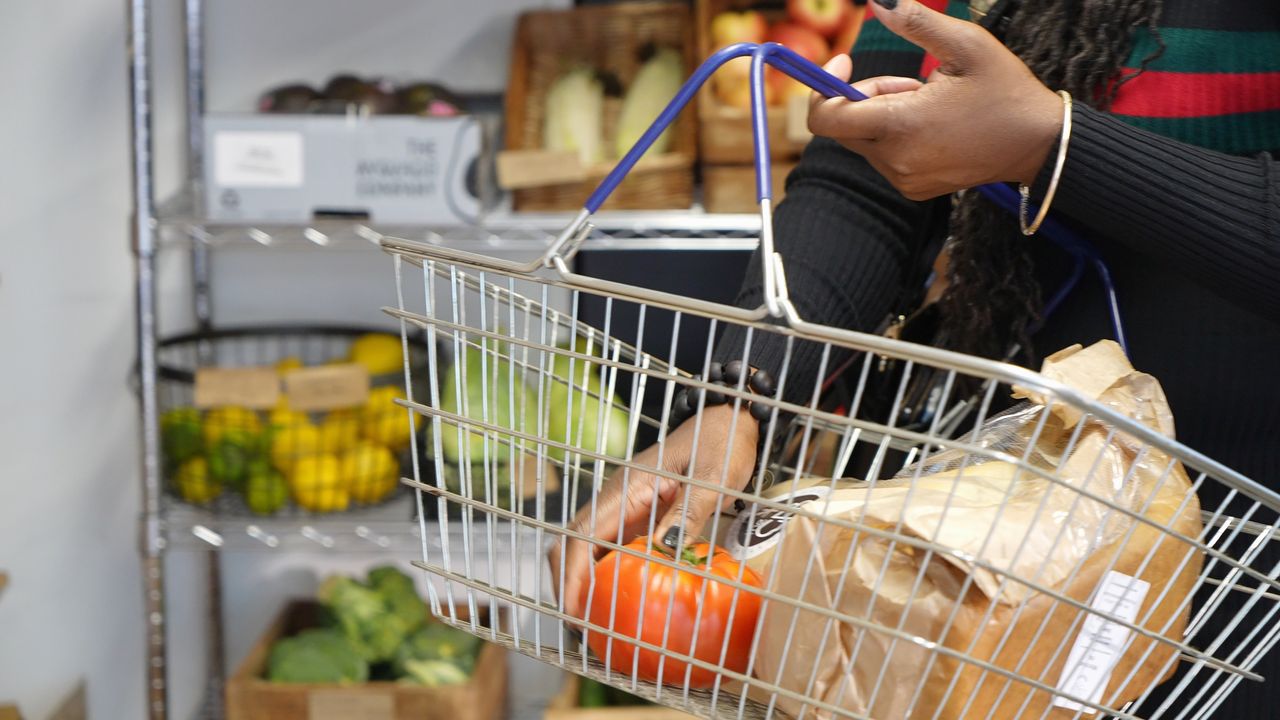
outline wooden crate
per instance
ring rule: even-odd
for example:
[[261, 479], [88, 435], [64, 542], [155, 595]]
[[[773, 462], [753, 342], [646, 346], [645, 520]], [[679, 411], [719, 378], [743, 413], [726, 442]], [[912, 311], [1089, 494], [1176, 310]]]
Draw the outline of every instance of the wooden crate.
[[[722, 104], [716, 99], [710, 81], [698, 95], [697, 105], [700, 158], [704, 164], [739, 164], [752, 162], [754, 157], [750, 110]], [[757, 0], [696, 0], [695, 24], [699, 59], [704, 59], [720, 48], [713, 47], [709, 29], [712, 17], [721, 12], [754, 9], [762, 4]], [[767, 111], [771, 157], [777, 159], [795, 159], [807, 143], [805, 138], [797, 139], [795, 127], [788, 133], [788, 109], [782, 106], [771, 106]], [[779, 9], [763, 12], [771, 22], [784, 15]]]
[[[583, 7], [565, 11], [535, 11], [521, 15], [516, 30], [506, 97], [505, 149], [509, 151], [536, 150], [541, 147], [546, 89], [566, 70], [582, 64], [613, 73], [625, 89], [641, 66], [639, 53], [648, 44], [681, 49], [688, 73], [695, 67], [695, 42], [689, 9], [684, 3], [637, 2]], [[686, 112], [673, 124], [670, 151], [639, 162], [605, 205], [608, 209], [682, 209], [692, 206], [697, 139], [695, 117]], [[514, 190], [514, 208], [520, 211], [577, 210], [616, 162], [611, 161], [586, 169], [585, 178], [577, 182]]]
[[561, 690], [548, 705], [544, 715], [544, 720], [693, 720], [695, 716], [673, 709], [656, 706], [581, 708], [578, 703], [581, 677], [566, 672], [566, 680]]
[[[704, 209], [711, 213], [754, 213], [759, 209], [756, 199], [756, 177], [754, 164], [741, 165], [707, 165], [702, 168]], [[793, 161], [782, 162], [774, 161], [772, 165], [772, 197], [774, 206], [784, 197], [786, 177], [796, 165]]]
[[299, 600], [289, 603], [255, 645], [227, 684], [226, 695], [227, 720], [335, 720], [353, 718], [364, 720], [498, 720], [505, 716], [508, 673], [506, 651], [497, 645], [484, 643], [473, 676], [464, 684], [434, 688], [421, 687], [391, 682], [372, 682], [356, 685], [271, 683], [263, 678], [271, 648], [277, 639], [317, 625], [320, 607], [316, 602]]

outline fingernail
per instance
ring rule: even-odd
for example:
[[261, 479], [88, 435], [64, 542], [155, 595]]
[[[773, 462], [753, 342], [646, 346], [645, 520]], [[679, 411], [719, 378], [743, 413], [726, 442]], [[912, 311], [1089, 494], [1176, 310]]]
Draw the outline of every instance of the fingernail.
[[673, 526], [666, 532], [662, 540], [662, 544], [673, 550], [677, 549], [681, 531], [678, 526]]
[[898, 4], [898, 0], [874, 0], [877, 4], [884, 8], [888, 10], [894, 10]]

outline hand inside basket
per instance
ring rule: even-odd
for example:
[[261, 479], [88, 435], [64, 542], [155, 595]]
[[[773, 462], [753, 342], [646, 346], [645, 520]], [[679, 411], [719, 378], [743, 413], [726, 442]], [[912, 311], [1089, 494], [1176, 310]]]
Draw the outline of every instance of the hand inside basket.
[[[622, 544], [642, 535], [665, 539], [671, 528], [683, 528], [684, 544], [695, 542], [712, 514], [733, 501], [712, 487], [701, 487], [674, 479], [634, 469], [627, 475], [621, 468], [609, 479], [592, 504], [582, 508], [567, 528], [595, 539]], [[756, 455], [758, 424], [746, 410], [740, 410], [735, 424], [731, 405], [705, 408], [695, 437], [698, 416], [688, 419], [662, 442], [634, 456], [635, 466], [655, 468], [712, 486], [741, 490], [750, 479]], [[581, 593], [588, 583], [594, 562], [611, 549], [584, 539], [565, 538], [549, 554], [553, 587], [563, 602], [563, 612], [579, 618], [583, 614]], [[658, 520], [650, 532], [651, 517]], [[695, 465], [690, 464], [696, 446]]]

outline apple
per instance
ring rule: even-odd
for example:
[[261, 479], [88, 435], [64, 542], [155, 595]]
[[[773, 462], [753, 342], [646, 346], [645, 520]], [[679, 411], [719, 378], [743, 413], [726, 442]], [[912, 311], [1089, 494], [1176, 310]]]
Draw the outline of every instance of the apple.
[[[831, 57], [831, 48], [823, 37], [807, 27], [792, 23], [784, 23], [773, 26], [770, 30], [767, 39], [785, 46], [810, 61], [821, 65]], [[769, 104], [785, 104], [788, 98], [796, 94], [808, 94], [811, 90], [807, 86], [770, 67], [768, 78], [770, 90]]]
[[845, 19], [853, 10], [851, 0], [787, 0], [787, 11], [791, 20], [808, 28], [826, 38], [834, 37], [844, 27]]
[[767, 26], [765, 19], [760, 13], [752, 11], [742, 12], [723, 12], [716, 15], [710, 23], [710, 32], [713, 45], [713, 51], [734, 43], [745, 42], [757, 43], [762, 42], [766, 36]]
[[844, 25], [832, 43], [831, 51], [832, 55], [843, 53], [849, 53], [855, 43], [866, 16], [867, 9], [860, 7], [856, 7], [847, 15]]
[[[710, 31], [714, 50], [733, 44], [742, 42], [759, 43], [764, 41], [767, 33], [767, 23], [759, 11], [721, 12], [711, 20]], [[737, 58], [725, 64], [713, 75], [713, 87], [716, 98], [722, 103], [739, 108], [750, 108], [749, 70], [751, 62], [750, 58]]]

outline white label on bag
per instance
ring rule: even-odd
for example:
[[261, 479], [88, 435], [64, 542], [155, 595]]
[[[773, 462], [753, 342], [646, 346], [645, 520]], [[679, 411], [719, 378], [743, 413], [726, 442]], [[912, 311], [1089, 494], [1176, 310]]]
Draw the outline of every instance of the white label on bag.
[[[1090, 614], [1084, 619], [1079, 633], [1068, 657], [1057, 685], [1059, 691], [1099, 704], [1115, 667], [1132, 631], [1128, 627], [1095, 614]], [[1092, 610], [1109, 614], [1128, 623], [1133, 623], [1150, 588], [1150, 583], [1112, 570], [1102, 579], [1089, 605]], [[1053, 705], [1092, 715], [1095, 709], [1055, 695]]]
[[300, 132], [225, 131], [215, 134], [213, 151], [216, 184], [223, 187], [254, 188], [294, 188], [302, 186], [304, 179], [303, 138]]
[[[747, 560], [763, 553], [779, 541], [782, 532], [794, 514], [790, 512], [769, 508], [756, 508], [754, 515], [748, 510], [741, 513], [730, 526], [725, 548], [735, 560]], [[771, 499], [778, 503], [798, 507], [823, 499], [830, 494], [831, 488], [824, 486], [813, 486]]]

